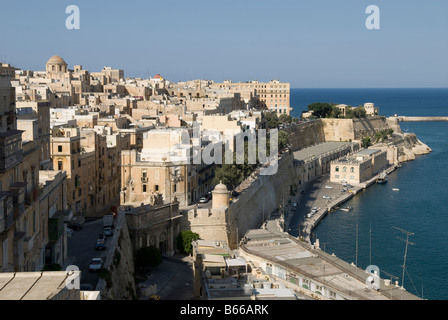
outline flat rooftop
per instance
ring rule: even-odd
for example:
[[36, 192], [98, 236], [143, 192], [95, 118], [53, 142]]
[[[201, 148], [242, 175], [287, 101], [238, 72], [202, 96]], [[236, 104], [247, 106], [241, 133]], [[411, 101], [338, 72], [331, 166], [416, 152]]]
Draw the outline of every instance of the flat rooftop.
[[285, 268], [287, 272], [311, 279], [321, 284], [325, 284], [326, 287], [347, 297], [357, 300], [420, 300], [420, 298], [383, 279], [380, 280], [380, 291], [366, 288], [366, 281], [370, 273], [338, 258], [335, 255], [326, 253], [320, 249], [314, 249], [309, 243], [303, 242], [285, 233], [283, 235], [272, 232], [266, 229], [249, 230], [244, 239], [244, 243], [240, 248], [244, 251], [257, 256], [261, 257], [267, 261], [271, 261]]
[[314, 156], [319, 156], [340, 149], [350, 147], [356, 143], [344, 142], [326, 142], [312, 146], [293, 152], [294, 158], [296, 160], [303, 161]]
[[[66, 291], [66, 281], [70, 274], [65, 271], [50, 271], [46, 272], [29, 272], [7, 273], [0, 273], [0, 300], [51, 300], [62, 291]], [[79, 271], [75, 273], [80, 274]]]

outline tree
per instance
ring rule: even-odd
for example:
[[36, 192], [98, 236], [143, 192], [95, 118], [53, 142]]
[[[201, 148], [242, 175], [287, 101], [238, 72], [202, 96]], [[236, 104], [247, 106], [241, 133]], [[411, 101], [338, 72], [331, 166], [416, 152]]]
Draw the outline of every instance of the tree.
[[368, 148], [371, 144], [371, 138], [368, 136], [366, 136], [362, 138], [361, 143], [363, 148]]
[[264, 113], [263, 114], [264, 120], [264, 124], [266, 129], [278, 129], [279, 119], [276, 112], [266, 112]]
[[162, 258], [161, 254], [159, 250], [153, 246], [146, 246], [139, 249], [136, 254], [136, 259], [135, 263], [137, 271], [142, 271], [146, 270], [147, 267], [154, 267], [158, 265], [162, 262]]
[[189, 230], [185, 230], [180, 233], [179, 234], [177, 238], [177, 246], [179, 250], [180, 251], [186, 254], [191, 254], [192, 252], [192, 242], [199, 239], [199, 234], [193, 232]]
[[309, 105], [308, 106], [308, 111], [312, 111], [314, 116], [315, 116], [318, 118], [323, 118], [327, 117], [327, 115], [331, 114], [332, 110], [332, 106], [330, 104], [326, 103], [313, 103]]
[[279, 131], [278, 136], [278, 149], [279, 151], [285, 149], [289, 144], [289, 136], [287, 132], [283, 131]]
[[291, 124], [292, 120], [293, 120], [291, 115], [284, 113], [282, 113], [278, 118], [279, 122], [282, 124]]

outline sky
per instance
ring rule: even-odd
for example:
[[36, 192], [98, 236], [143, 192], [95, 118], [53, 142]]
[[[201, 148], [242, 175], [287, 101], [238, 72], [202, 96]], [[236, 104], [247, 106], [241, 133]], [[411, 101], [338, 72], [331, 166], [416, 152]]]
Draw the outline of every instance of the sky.
[[[148, 78], [160, 73], [165, 79], [177, 82], [197, 79], [245, 81], [255, 80], [264, 81], [275, 79], [290, 83], [292, 88], [359, 88], [448, 87], [448, 0], [309, 0], [182, 0], [129, 0], [125, 1], [105, 0], [13, 0], [0, 0], [2, 15], [0, 22], [0, 61], [23, 69], [44, 71], [46, 61], [53, 55], [60, 55], [72, 69], [77, 64], [92, 72], [98, 72], [105, 66], [124, 70], [125, 76]], [[70, 14], [65, 12], [68, 5], [76, 5], [79, 9], [80, 29], [68, 29], [65, 23]], [[369, 30], [366, 26], [366, 21], [372, 13], [365, 13], [368, 5], [376, 5], [379, 10], [380, 29]]]

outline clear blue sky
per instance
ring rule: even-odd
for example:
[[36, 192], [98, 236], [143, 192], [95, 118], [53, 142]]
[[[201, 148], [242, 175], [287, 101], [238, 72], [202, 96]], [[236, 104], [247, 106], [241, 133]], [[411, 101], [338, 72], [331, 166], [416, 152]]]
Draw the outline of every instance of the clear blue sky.
[[[444, 0], [240, 0], [193, 0], [189, 1], [167, 0], [116, 1], [96, 0], [83, 1], [49, 0], [2, 0], [0, 26], [0, 60], [24, 69], [44, 70], [46, 61], [53, 55], [61, 55], [70, 67], [78, 63], [90, 71], [99, 71], [105, 66], [124, 69], [126, 76], [150, 77], [158, 73], [170, 80], [179, 81], [202, 78], [218, 81], [229, 79], [236, 81], [280, 79], [298, 88], [385, 87], [448, 87], [448, 1]], [[66, 30], [66, 6], [76, 4], [81, 12], [79, 30]], [[365, 26], [367, 5], [378, 5], [380, 12], [380, 30], [368, 30]]]

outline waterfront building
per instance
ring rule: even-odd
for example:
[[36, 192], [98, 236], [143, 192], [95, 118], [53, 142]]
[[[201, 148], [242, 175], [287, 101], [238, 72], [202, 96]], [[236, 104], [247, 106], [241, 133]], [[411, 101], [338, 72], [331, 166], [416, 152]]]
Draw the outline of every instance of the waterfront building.
[[249, 263], [263, 272], [271, 279], [294, 291], [299, 296], [303, 296], [317, 300], [421, 300], [418, 297], [408, 292], [396, 283], [392, 283], [390, 279], [381, 279], [378, 274], [365, 270], [359, 269], [356, 265], [344, 261], [338, 258], [333, 254], [329, 254], [321, 250], [318, 239], [312, 244], [300, 240], [285, 233], [274, 232], [266, 229], [254, 229], [248, 231], [243, 238], [238, 249], [238, 256], [243, 258]]
[[361, 147], [358, 143], [346, 142], [323, 142], [323, 143], [312, 146], [293, 152], [295, 175], [298, 179], [298, 184], [301, 185], [325, 174], [329, 174], [331, 169], [330, 165], [332, 161], [353, 153]]
[[387, 157], [387, 151], [378, 149], [365, 149], [350, 156], [332, 161], [331, 164], [330, 181], [338, 183], [345, 182], [351, 184], [359, 184], [368, 180], [388, 167], [389, 163]]

